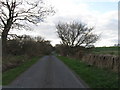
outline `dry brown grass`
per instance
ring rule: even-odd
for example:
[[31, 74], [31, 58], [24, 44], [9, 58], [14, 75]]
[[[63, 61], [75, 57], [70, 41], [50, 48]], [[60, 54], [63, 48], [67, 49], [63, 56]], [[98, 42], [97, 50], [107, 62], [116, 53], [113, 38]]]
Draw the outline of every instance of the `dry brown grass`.
[[22, 55], [18, 56], [9, 55], [5, 57], [2, 59], [2, 71], [4, 72], [10, 69], [20, 65], [28, 60], [29, 60], [30, 57], [26, 55]]

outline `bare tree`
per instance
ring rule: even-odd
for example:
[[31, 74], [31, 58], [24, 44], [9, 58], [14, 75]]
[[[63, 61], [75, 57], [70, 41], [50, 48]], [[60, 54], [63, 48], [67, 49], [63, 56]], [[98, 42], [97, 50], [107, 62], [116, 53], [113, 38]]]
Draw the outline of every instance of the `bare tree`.
[[62, 40], [62, 44], [73, 47], [82, 46], [88, 47], [92, 45], [94, 44], [92, 43], [94, 43], [98, 40], [99, 36], [95, 34], [92, 33], [92, 30], [95, 28], [91, 27], [93, 28], [88, 28], [87, 25], [80, 23], [76, 22], [68, 23], [61, 23], [59, 22], [56, 26], [58, 35], [61, 40]]
[[46, 7], [42, 0], [0, 0], [0, 30], [2, 33], [2, 40], [3, 52], [5, 55], [6, 49], [6, 43], [8, 32], [12, 29], [19, 29], [21, 30], [22, 28], [26, 29], [30, 29], [28, 28], [30, 23], [35, 24], [36, 24], [44, 20], [48, 15], [53, 14], [55, 13], [53, 9], [53, 7]]

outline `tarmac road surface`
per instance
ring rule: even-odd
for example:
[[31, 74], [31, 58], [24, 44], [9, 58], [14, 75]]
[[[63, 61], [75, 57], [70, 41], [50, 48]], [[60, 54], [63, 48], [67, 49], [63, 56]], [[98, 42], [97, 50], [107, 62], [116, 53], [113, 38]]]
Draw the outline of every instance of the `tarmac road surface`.
[[51, 55], [52, 56], [45, 56], [41, 59], [35, 64], [32, 66], [26, 71], [16, 78], [8, 87], [15, 88], [86, 88], [86, 87], [74, 74], [65, 64], [56, 57]]

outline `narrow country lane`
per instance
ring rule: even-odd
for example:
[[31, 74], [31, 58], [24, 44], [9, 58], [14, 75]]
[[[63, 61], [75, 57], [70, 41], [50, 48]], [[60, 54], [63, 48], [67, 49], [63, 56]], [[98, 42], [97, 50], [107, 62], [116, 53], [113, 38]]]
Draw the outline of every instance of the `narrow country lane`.
[[80, 81], [72, 72], [65, 64], [56, 57], [54, 56], [46, 56], [41, 59], [35, 64], [26, 71], [23, 73], [12, 82], [9, 86], [9, 87], [14, 88], [86, 88], [85, 85], [83, 85]]

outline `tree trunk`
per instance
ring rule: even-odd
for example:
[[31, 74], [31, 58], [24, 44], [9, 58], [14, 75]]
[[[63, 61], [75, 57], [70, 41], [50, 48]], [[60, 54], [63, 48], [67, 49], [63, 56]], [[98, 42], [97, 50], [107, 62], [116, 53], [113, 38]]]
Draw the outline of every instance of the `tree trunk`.
[[4, 31], [2, 33], [2, 57], [5, 57], [7, 53], [7, 37], [9, 29], [4, 29]]
[[6, 24], [2, 33], [2, 57], [5, 57], [7, 54], [7, 36], [10, 29], [12, 25], [13, 18], [9, 18], [7, 21], [7, 24]]

